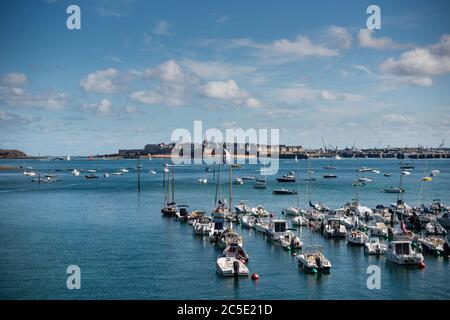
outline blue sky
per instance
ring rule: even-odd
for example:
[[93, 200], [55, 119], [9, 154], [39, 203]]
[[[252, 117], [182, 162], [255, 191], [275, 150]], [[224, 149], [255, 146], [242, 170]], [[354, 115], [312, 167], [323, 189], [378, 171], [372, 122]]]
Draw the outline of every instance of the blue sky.
[[[0, 148], [18, 148], [30, 154], [80, 155], [115, 152], [120, 148], [139, 148], [147, 143], [169, 141], [171, 132], [178, 127], [192, 130], [194, 120], [202, 120], [204, 128], [280, 128], [280, 142], [320, 148], [322, 136], [329, 143], [340, 147], [351, 146], [356, 142], [356, 147], [392, 146], [437, 145], [450, 133], [450, 25], [448, 1], [145, 1], [132, 0], [101, 1], [0, 1]], [[381, 9], [381, 30], [369, 31], [366, 27], [366, 7], [376, 3]], [[81, 30], [68, 30], [66, 9], [72, 3], [81, 7]]]

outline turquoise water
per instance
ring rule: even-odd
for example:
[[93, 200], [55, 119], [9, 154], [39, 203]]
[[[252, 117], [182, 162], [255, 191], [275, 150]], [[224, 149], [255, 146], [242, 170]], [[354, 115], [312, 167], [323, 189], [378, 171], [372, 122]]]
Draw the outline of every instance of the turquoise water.
[[[208, 240], [193, 236], [191, 226], [161, 216], [160, 211], [163, 201], [162, 178], [162, 160], [142, 160], [142, 189], [139, 195], [136, 190], [136, 170], [132, 170], [127, 174], [103, 178], [102, 172], [113, 172], [120, 168], [135, 168], [136, 160], [75, 160], [69, 161], [1, 160], [0, 164], [29, 166], [43, 173], [57, 173], [62, 181], [40, 185], [30, 182], [32, 178], [23, 176], [22, 171], [0, 171], [0, 298], [27, 299], [450, 299], [450, 284], [449, 262], [440, 257], [425, 255], [426, 269], [398, 266], [386, 262], [384, 258], [368, 257], [363, 254], [363, 248], [348, 246], [344, 240], [328, 241], [304, 227], [299, 232], [305, 244], [321, 244], [333, 267], [330, 275], [308, 275], [299, 270], [293, 256], [267, 240], [260, 234], [236, 227], [244, 238], [244, 246], [250, 256], [249, 267], [251, 273], [258, 272], [260, 280], [220, 278], [215, 271], [215, 261], [220, 252]], [[379, 169], [381, 174], [364, 173], [360, 174], [374, 177], [374, 181], [361, 188], [359, 197], [362, 204], [373, 207], [378, 204], [388, 205], [397, 199], [396, 195], [379, 193], [380, 188], [398, 185], [398, 160], [341, 160], [336, 162], [338, 179], [324, 179], [322, 166], [330, 164], [325, 160], [312, 160], [311, 165], [317, 179], [312, 188], [312, 202], [322, 202], [333, 209], [356, 197], [351, 183], [356, 177], [355, 168], [365, 166]], [[411, 205], [417, 205], [424, 170], [438, 169], [442, 172], [425, 186], [422, 198], [425, 204], [438, 197], [447, 205], [450, 201], [450, 160], [417, 160], [411, 161], [417, 168], [403, 180], [406, 190], [404, 200]], [[184, 166], [175, 168], [177, 204], [189, 204], [192, 209], [210, 211], [213, 206], [215, 190], [212, 174], [204, 171], [205, 166]], [[254, 190], [251, 183], [233, 187], [234, 200], [247, 199], [252, 206], [260, 204], [281, 216], [281, 210], [296, 203], [296, 196], [273, 196], [272, 189], [282, 186], [272, 176], [268, 179], [268, 190]], [[66, 286], [66, 268], [73, 263], [81, 268], [81, 290], [68, 290]], [[381, 271], [381, 290], [368, 290], [366, 268], [373, 264], [379, 266]], [[66, 172], [68, 168], [97, 169], [100, 178], [87, 180], [82, 173], [78, 178]], [[235, 176], [255, 175], [259, 165], [246, 165], [234, 171]], [[282, 160], [280, 174], [298, 168], [291, 160]], [[300, 186], [300, 205], [305, 206], [305, 181]], [[307, 160], [299, 162], [301, 175], [305, 176]], [[208, 178], [208, 185], [198, 184], [197, 178]], [[224, 174], [222, 190], [227, 191], [226, 178]], [[383, 177], [385, 171], [391, 172], [393, 177]], [[156, 175], [147, 174], [149, 170], [157, 171]]]

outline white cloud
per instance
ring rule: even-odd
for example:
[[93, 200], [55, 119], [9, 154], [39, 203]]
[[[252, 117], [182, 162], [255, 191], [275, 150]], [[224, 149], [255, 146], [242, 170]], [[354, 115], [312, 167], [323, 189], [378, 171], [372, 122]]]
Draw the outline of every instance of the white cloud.
[[200, 90], [202, 95], [209, 98], [225, 100], [230, 99], [242, 99], [247, 98], [250, 96], [248, 92], [239, 88], [237, 84], [234, 80], [229, 80], [227, 81], [210, 81], [205, 84]]
[[123, 90], [123, 86], [119, 83], [119, 70], [112, 68], [108, 68], [110, 69], [99, 70], [89, 74], [84, 78], [80, 81], [80, 85], [86, 92], [107, 93], [116, 93]]
[[107, 115], [111, 113], [112, 109], [112, 103], [107, 99], [102, 99], [100, 102], [96, 103], [88, 104], [86, 103], [82, 104], [82, 108], [88, 110], [94, 110], [98, 113], [97, 114], [103, 115]]
[[262, 105], [260, 101], [254, 98], [249, 98], [245, 100], [245, 105], [250, 108], [260, 108]]
[[368, 74], [369, 75], [373, 74], [372, 73], [370, 69], [365, 66], [361, 65], [353, 65], [352, 68], [362, 71]]
[[180, 63], [185, 67], [191, 72], [200, 77], [205, 79], [212, 80], [223, 80], [228, 79], [235, 76], [252, 73], [257, 70], [257, 68], [248, 66], [239, 66], [225, 63], [221, 62], [211, 61], [197, 61], [189, 59], [185, 59]]
[[14, 73], [9, 73], [4, 75], [1, 80], [2, 85], [9, 87], [17, 87], [24, 86], [27, 82], [27, 78], [26, 74], [13, 72]]
[[346, 93], [333, 92], [328, 90], [322, 90], [314, 89], [304, 86], [298, 87], [292, 87], [280, 89], [276, 94], [278, 100], [282, 101], [286, 103], [296, 103], [310, 101], [315, 101], [319, 100], [323, 101], [344, 102], [355, 102], [362, 101], [366, 99], [364, 96]]
[[166, 82], [180, 82], [188, 80], [188, 76], [183, 70], [179, 64], [174, 60], [169, 60], [152, 69], [148, 69], [144, 71], [144, 76], [150, 78], [154, 77]]
[[367, 29], [360, 29], [358, 33], [358, 42], [360, 47], [376, 49], [376, 50], [393, 49], [398, 49], [402, 47], [402, 46], [398, 44], [388, 37], [374, 38], [373, 35], [375, 30]]
[[299, 36], [293, 40], [283, 39], [277, 40], [270, 43], [260, 43], [247, 39], [236, 39], [232, 40], [231, 47], [245, 47], [255, 49], [257, 50], [257, 54], [263, 58], [270, 59], [278, 58], [278, 62], [288, 62], [299, 58], [311, 56], [312, 57], [330, 57], [339, 56], [339, 51], [336, 49], [331, 49], [319, 44], [315, 44], [308, 38], [303, 36]]
[[46, 91], [35, 94], [28, 93], [25, 89], [21, 88], [11, 87], [4, 87], [0, 86], [0, 100], [11, 106], [24, 107], [32, 107], [45, 108], [51, 110], [59, 109], [64, 108], [67, 104], [67, 96], [65, 93], [49, 91]]
[[153, 31], [154, 34], [162, 36], [170, 36], [172, 35], [170, 31], [170, 26], [168, 22], [164, 20], [158, 20]]
[[386, 114], [382, 115], [382, 120], [390, 123], [407, 124], [411, 124], [415, 122], [415, 117], [407, 115], [391, 114]]
[[391, 57], [380, 64], [380, 69], [384, 74], [384, 79], [393, 83], [408, 84], [422, 86], [431, 86], [433, 82], [432, 77], [435, 76], [445, 74], [450, 72], [450, 35], [443, 35], [438, 43], [430, 47], [416, 48], [405, 52], [397, 59]]
[[337, 26], [332, 25], [326, 30], [326, 34], [325, 38], [328, 44], [328, 46], [332, 46], [337, 48], [344, 49], [350, 48], [352, 44], [352, 37], [348, 31], [345, 28]]

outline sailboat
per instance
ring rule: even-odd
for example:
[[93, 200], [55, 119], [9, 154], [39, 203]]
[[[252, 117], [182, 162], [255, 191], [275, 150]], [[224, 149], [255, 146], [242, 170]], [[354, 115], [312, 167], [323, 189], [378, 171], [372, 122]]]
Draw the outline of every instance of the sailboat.
[[174, 217], [177, 213], [177, 209], [176, 204], [174, 200], [174, 169], [172, 166], [172, 172], [168, 174], [167, 175], [167, 186], [166, 190], [165, 195], [164, 205], [161, 211], [164, 216]]
[[71, 159], [70, 155], [67, 155], [66, 159], [67, 161], [71, 161]]

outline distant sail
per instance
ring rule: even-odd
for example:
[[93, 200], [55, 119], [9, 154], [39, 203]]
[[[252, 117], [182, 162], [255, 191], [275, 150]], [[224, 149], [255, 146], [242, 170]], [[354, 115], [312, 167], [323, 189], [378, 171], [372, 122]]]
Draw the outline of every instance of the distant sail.
[[67, 161], [71, 161], [70, 155], [67, 155], [66, 159]]

